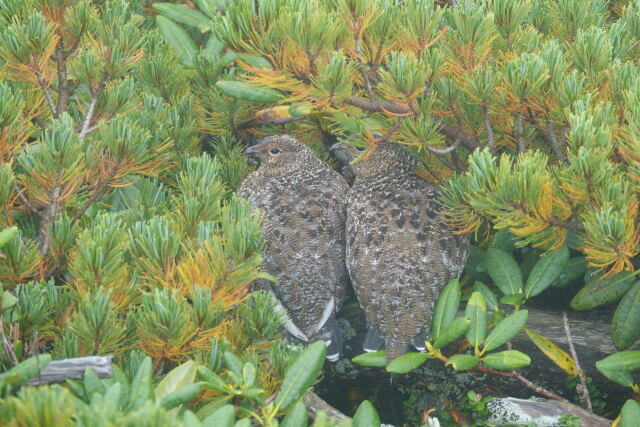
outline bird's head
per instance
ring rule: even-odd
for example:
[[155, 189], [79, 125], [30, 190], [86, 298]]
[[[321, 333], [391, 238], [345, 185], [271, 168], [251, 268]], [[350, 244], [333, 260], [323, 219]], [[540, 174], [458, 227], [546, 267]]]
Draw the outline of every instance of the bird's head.
[[307, 146], [288, 135], [275, 135], [263, 138], [258, 144], [248, 147], [244, 152], [244, 154], [257, 161], [260, 169], [275, 175], [283, 173], [288, 173], [302, 167], [308, 159], [313, 158], [313, 154]]
[[340, 142], [332, 145], [331, 150], [340, 161], [350, 164], [357, 178], [368, 178], [380, 175], [390, 175], [407, 173], [413, 171], [418, 164], [416, 159], [405, 149], [397, 144], [385, 142], [374, 145], [360, 144], [348, 144]]

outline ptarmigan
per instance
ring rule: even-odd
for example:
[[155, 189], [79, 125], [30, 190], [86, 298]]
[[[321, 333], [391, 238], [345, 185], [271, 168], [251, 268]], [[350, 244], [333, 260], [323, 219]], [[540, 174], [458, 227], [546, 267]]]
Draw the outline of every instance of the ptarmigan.
[[384, 343], [387, 363], [404, 353], [408, 344], [412, 343], [421, 351], [424, 347], [424, 336], [430, 326], [434, 305], [441, 289], [452, 279], [460, 276], [466, 260], [468, 237], [455, 234], [443, 221], [437, 201], [438, 189], [418, 176], [415, 172], [418, 162], [408, 151], [394, 143], [379, 143], [368, 156], [357, 159], [365, 151], [365, 147], [337, 144], [331, 148], [344, 150], [349, 158], [356, 159], [352, 166], [356, 179], [348, 194], [347, 209], [347, 265], [354, 289], [364, 310], [369, 329], [364, 345], [366, 351], [377, 351]]
[[238, 196], [249, 199], [253, 207], [263, 211], [262, 224], [266, 246], [262, 268], [279, 280], [275, 285], [263, 279], [256, 287], [270, 289], [284, 308], [288, 316], [285, 326], [288, 332], [301, 341], [310, 342], [322, 339], [328, 343], [327, 356], [328, 360], [338, 360], [343, 343], [334, 317], [344, 300], [348, 277], [345, 262], [345, 230], [347, 185], [341, 176], [316, 157], [307, 146], [288, 135], [275, 135], [263, 139], [259, 144], [249, 147], [244, 153], [259, 160], [259, 168], [250, 174], [238, 189]]

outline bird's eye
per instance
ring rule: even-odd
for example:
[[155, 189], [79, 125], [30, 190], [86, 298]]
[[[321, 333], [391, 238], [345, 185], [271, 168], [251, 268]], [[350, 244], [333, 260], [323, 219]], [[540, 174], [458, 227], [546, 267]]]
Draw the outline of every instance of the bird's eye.
[[355, 147], [356, 151], [361, 152], [365, 151], [365, 148], [363, 147], [356, 147], [356, 149]]
[[276, 155], [280, 153], [282, 151], [278, 148], [272, 148], [268, 151], [273, 155]]

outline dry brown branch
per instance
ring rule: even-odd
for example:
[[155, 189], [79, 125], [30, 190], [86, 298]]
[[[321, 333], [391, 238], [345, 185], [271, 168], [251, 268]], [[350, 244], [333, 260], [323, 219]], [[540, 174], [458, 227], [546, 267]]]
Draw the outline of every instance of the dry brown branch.
[[576, 351], [573, 342], [570, 330], [568, 319], [566, 312], [562, 312], [563, 323], [566, 336], [571, 355], [576, 365], [580, 382], [580, 385], [576, 387], [579, 394], [582, 405], [589, 411], [593, 411], [589, 393], [587, 387], [585, 375], [580, 365]]

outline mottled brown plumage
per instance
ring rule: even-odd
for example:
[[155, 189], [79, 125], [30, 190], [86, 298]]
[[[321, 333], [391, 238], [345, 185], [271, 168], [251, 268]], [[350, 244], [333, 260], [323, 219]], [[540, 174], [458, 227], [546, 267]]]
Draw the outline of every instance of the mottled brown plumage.
[[[437, 202], [438, 192], [436, 187], [417, 176], [415, 172], [418, 162], [403, 148], [391, 143], [380, 143], [369, 156], [352, 165], [356, 178], [348, 194], [347, 209], [347, 265], [353, 286], [364, 310], [368, 324], [375, 337], [375, 328], [384, 341], [387, 363], [404, 353], [408, 343], [414, 342], [417, 347], [425, 345], [419, 342], [430, 327], [434, 304], [441, 290], [449, 281], [461, 274], [466, 258], [468, 238], [455, 234], [442, 220]], [[343, 147], [352, 159], [363, 153], [361, 148]], [[372, 351], [377, 348], [368, 348], [365, 341], [365, 350]]]
[[330, 340], [327, 356], [335, 360], [339, 354], [341, 341], [334, 317], [343, 302], [348, 278], [345, 262], [345, 241], [346, 195], [348, 188], [342, 177], [315, 156], [307, 146], [286, 135], [277, 135], [263, 139], [259, 144], [247, 149], [246, 153], [260, 160], [260, 167], [248, 176], [238, 190], [238, 195], [251, 201], [253, 207], [263, 211], [262, 225], [266, 247], [262, 269], [279, 279], [277, 285], [263, 280], [256, 286], [271, 288], [291, 319], [286, 325], [288, 331], [303, 341]]

